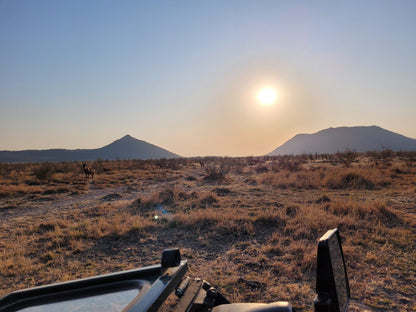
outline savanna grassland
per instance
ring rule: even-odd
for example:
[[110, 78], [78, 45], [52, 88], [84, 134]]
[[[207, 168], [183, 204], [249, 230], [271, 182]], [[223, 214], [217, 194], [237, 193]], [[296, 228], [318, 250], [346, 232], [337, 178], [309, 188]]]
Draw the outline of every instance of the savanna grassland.
[[152, 161], [97, 161], [87, 164], [97, 171], [93, 179], [85, 177], [80, 163], [0, 164], [0, 296], [14, 290], [138, 267], [158, 263], [164, 248], [179, 247], [184, 258], [189, 260], [190, 276], [204, 278], [223, 292], [232, 302], [270, 302], [285, 299], [301, 310], [311, 311], [314, 294], [317, 240], [329, 229], [336, 227], [340, 229], [354, 304], [353, 311], [415, 311], [416, 283], [416, 153], [384, 152], [361, 154], [346, 152], [335, 155], [313, 155], [269, 157], [183, 159]]

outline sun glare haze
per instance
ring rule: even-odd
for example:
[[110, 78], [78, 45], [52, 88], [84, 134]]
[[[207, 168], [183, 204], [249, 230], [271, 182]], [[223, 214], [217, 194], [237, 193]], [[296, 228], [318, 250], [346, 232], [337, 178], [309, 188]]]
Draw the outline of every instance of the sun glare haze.
[[276, 101], [277, 95], [275, 91], [271, 88], [263, 88], [258, 94], [257, 96], [259, 100], [262, 104], [269, 105], [270, 105]]

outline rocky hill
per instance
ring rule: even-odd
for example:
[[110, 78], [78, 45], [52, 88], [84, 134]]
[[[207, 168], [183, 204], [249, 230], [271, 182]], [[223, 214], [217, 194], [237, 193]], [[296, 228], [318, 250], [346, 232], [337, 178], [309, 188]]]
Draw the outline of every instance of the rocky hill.
[[416, 140], [384, 129], [377, 126], [361, 126], [357, 127], [344, 127], [330, 128], [322, 130], [313, 134], [298, 134], [288, 141], [267, 155], [296, 155], [305, 153], [309, 154], [322, 153], [334, 153], [348, 149], [358, 152], [375, 151], [385, 149], [390, 149], [396, 151], [412, 151], [416, 150]]

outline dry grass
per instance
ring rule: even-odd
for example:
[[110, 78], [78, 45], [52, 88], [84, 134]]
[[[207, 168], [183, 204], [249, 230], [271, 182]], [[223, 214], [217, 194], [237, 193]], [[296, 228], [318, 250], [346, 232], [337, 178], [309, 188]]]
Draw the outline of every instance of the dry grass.
[[97, 161], [90, 164], [98, 172], [93, 180], [85, 180], [80, 163], [38, 164], [0, 164], [0, 296], [17, 289], [132, 268], [159, 262], [162, 249], [177, 246], [189, 261], [191, 276], [205, 278], [223, 291], [230, 300], [235, 302], [288, 300], [302, 310], [311, 311], [314, 292], [317, 239], [328, 229], [338, 226], [344, 239], [344, 247], [353, 298], [369, 311], [414, 311], [412, 301], [416, 296], [416, 216], [416, 153], [392, 153], [356, 155], [346, 163], [339, 155], [304, 155], [296, 157], [211, 158], [150, 161]]

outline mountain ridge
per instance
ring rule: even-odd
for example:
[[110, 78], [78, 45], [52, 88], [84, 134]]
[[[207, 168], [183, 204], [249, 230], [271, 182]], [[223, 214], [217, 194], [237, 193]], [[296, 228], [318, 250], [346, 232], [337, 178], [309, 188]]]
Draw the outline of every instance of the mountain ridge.
[[290, 155], [324, 153], [334, 153], [348, 149], [358, 152], [363, 152], [386, 149], [390, 149], [395, 151], [416, 150], [416, 140], [405, 136], [382, 128], [377, 126], [358, 126], [354, 127], [333, 127], [321, 130], [315, 133], [309, 134], [298, 134], [266, 155]]
[[165, 149], [135, 138], [127, 134], [121, 138], [111, 143], [100, 148], [92, 149], [57, 149], [35, 150], [9, 151], [0, 151], [0, 162], [41, 162], [80, 161], [93, 161], [99, 159], [110, 160], [141, 159], [178, 158], [182, 156], [173, 153]]

